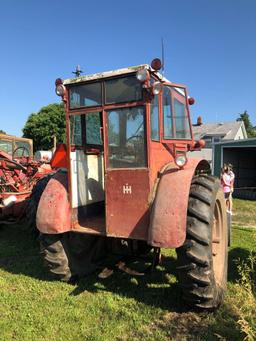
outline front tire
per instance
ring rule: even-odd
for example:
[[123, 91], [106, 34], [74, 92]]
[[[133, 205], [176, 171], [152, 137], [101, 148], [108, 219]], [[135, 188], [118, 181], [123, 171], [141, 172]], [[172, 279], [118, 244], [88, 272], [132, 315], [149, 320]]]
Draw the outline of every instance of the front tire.
[[220, 186], [220, 182], [217, 178], [207, 175], [198, 175], [193, 178], [190, 191], [187, 215], [187, 233], [185, 242], [182, 247], [177, 249], [178, 275], [179, 283], [182, 289], [183, 295], [183, 299], [191, 306], [204, 309], [215, 309], [222, 303], [227, 281], [227, 254], [228, 234], [227, 227], [226, 206], [223, 193]]

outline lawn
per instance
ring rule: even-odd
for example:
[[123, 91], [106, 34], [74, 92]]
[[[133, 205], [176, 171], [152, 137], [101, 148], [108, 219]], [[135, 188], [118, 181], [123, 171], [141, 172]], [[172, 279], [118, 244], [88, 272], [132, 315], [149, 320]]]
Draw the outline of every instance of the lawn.
[[246, 226], [251, 227], [251, 226], [256, 227], [256, 206], [255, 201], [242, 200], [238, 199], [234, 199], [233, 212], [234, 213], [233, 218], [233, 224], [236, 225]]
[[[180, 291], [178, 287], [175, 272], [176, 257], [174, 251], [164, 252], [163, 264], [157, 267], [155, 272], [149, 273], [142, 277], [134, 277], [117, 270], [108, 279], [98, 279], [97, 274], [87, 277], [76, 285], [71, 285], [59, 282], [50, 281], [44, 268], [39, 254], [37, 241], [25, 232], [13, 227], [0, 227], [0, 340], [20, 340], [24, 341], [35, 340], [160, 340], [242, 340], [247, 336], [247, 340], [253, 340], [256, 327], [256, 311], [255, 292], [252, 286], [252, 282], [255, 278], [255, 264], [251, 259], [256, 251], [256, 239], [255, 228], [243, 228], [243, 224], [247, 223], [247, 218], [239, 219], [243, 212], [248, 213], [247, 202], [241, 202], [235, 200], [234, 204], [237, 220], [233, 230], [233, 244], [229, 251], [229, 278], [227, 294], [223, 305], [216, 313], [189, 312], [184, 306], [180, 298]], [[256, 222], [256, 203], [248, 202], [253, 208], [250, 212], [250, 225]]]

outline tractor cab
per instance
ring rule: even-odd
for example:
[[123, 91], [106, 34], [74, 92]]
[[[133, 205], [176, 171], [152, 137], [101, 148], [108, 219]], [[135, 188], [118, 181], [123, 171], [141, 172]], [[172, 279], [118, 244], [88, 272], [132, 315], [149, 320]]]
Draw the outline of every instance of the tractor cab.
[[14, 159], [19, 159], [23, 157], [33, 157], [33, 143], [32, 139], [18, 137], [10, 135], [4, 134], [0, 134], [0, 151], [6, 152], [9, 155]]
[[127, 238], [147, 239], [149, 220], [149, 209], [152, 195], [158, 172], [167, 164], [173, 161], [181, 168], [186, 164], [186, 150], [193, 144], [187, 94], [185, 86], [169, 83], [159, 72], [159, 60], [154, 60], [152, 66], [144, 65], [65, 80], [56, 79], [56, 91], [63, 99], [65, 103], [67, 116], [67, 142], [69, 181], [69, 192], [71, 196], [72, 216], [72, 229], [90, 233]]

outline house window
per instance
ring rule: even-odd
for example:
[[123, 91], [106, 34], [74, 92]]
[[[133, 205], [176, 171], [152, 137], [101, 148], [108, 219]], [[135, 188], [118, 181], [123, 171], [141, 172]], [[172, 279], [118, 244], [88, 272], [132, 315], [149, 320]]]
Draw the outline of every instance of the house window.
[[213, 143], [217, 143], [221, 141], [221, 138], [219, 137], [214, 137], [213, 139]]
[[205, 141], [205, 148], [212, 148], [212, 138], [210, 137], [206, 137], [202, 139]]

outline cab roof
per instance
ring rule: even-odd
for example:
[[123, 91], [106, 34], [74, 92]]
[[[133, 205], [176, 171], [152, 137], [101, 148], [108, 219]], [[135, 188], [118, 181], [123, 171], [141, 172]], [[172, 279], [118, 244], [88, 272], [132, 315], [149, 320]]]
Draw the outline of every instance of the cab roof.
[[[78, 83], [107, 78], [115, 76], [117, 76], [125, 74], [133, 73], [143, 69], [154, 70], [147, 64], [140, 64], [142, 65], [133, 66], [125, 68], [109, 71], [82, 76], [81, 77], [71, 78], [64, 80], [63, 83], [65, 85]], [[158, 72], [157, 74], [158, 76], [163, 79], [163, 78]]]

